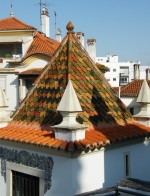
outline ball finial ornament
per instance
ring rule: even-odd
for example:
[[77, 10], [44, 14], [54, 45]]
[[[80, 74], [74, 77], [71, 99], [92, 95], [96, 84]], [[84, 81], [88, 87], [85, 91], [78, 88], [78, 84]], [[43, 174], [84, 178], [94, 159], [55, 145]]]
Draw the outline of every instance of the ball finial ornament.
[[74, 30], [74, 26], [71, 21], [67, 24], [66, 28], [68, 31], [68, 33], [74, 33], [73, 30]]

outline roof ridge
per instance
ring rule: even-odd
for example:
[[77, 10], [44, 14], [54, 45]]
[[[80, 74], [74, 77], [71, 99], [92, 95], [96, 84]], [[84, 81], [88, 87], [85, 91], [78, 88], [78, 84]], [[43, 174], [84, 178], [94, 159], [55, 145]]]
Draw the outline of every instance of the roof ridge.
[[[55, 42], [59, 43], [57, 40], [55, 40], [49, 37], [46, 37], [46, 36], [41, 34], [38, 30], [37, 33], [34, 35], [40, 38], [40, 39], [42, 39], [43, 41], [45, 41], [46, 44], [49, 44], [47, 43], [47, 40], [51, 40]], [[48, 39], [46, 40], [46, 39]]]
[[18, 22], [19, 22], [24, 25], [30, 27], [34, 28], [32, 29], [36, 29], [36, 28], [23, 22], [17, 18], [16, 17], [12, 17], [12, 19], [14, 19]]

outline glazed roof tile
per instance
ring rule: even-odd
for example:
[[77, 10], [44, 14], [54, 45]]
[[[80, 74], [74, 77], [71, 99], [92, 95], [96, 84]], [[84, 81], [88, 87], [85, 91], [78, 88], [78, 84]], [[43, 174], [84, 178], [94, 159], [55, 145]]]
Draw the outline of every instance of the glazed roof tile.
[[[124, 105], [115, 95], [109, 84], [90, 58], [85, 50], [78, 41], [74, 34], [71, 34], [66, 36], [59, 47], [54, 55], [51, 59], [49, 64], [44, 68], [42, 73], [36, 82], [33, 89], [29, 92], [25, 100], [21, 105], [14, 115], [14, 119], [18, 121], [37, 122], [42, 125], [45, 124], [54, 125], [60, 123], [62, 119], [58, 111], [56, 111], [65, 89], [69, 79], [71, 79], [75, 90], [83, 111], [78, 116], [77, 121], [82, 124], [83, 123], [97, 126], [103, 123], [124, 123], [131, 120], [131, 115], [127, 110]], [[55, 116], [55, 121], [51, 118]], [[49, 98], [48, 93], [51, 93]]]
[[[32, 89], [28, 93], [26, 97], [14, 114], [13, 117], [13, 121], [6, 127], [0, 129], [0, 140], [6, 140], [41, 146], [69, 152], [84, 151], [91, 149], [99, 148], [113, 142], [124, 141], [130, 138], [135, 138], [147, 136], [150, 131], [150, 129], [138, 124], [129, 124], [132, 120], [131, 114], [127, 110], [122, 102], [117, 97], [107, 81], [94, 63], [73, 33], [69, 32], [68, 33], [61, 43], [59, 47], [51, 58], [49, 64], [43, 69], [41, 74], [36, 81]], [[63, 95], [69, 80], [71, 80], [83, 112], [78, 113], [77, 121], [82, 124], [88, 124], [89, 128], [86, 130], [85, 139], [71, 142], [55, 139], [55, 138], [52, 126], [61, 123], [62, 117], [57, 110], [58, 105]]]
[[49, 57], [51, 57], [54, 53], [60, 44], [58, 41], [57, 43], [57, 41], [45, 36], [45, 35], [38, 32], [35, 32], [35, 34], [32, 42], [24, 57], [22, 61], [23, 61], [29, 57], [36, 54], [43, 54]]
[[16, 30], [34, 30], [32, 31], [36, 30], [35, 28], [31, 26], [26, 24], [14, 17], [9, 17], [11, 18], [7, 18], [0, 20], [0, 31]]
[[[126, 85], [122, 87], [121, 88], [121, 97], [137, 97], [139, 93], [143, 83], [143, 80], [134, 80], [134, 81], [129, 83]], [[150, 86], [150, 80], [147, 81], [149, 88]]]

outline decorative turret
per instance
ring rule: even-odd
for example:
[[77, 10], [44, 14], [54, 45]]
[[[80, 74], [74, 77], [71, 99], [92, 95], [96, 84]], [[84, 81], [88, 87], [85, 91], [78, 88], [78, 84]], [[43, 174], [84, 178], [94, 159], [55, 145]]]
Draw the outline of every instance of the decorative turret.
[[61, 114], [63, 117], [63, 121], [58, 125], [53, 126], [55, 129], [55, 138], [69, 141], [73, 141], [86, 138], [85, 137], [85, 130], [86, 126], [80, 124], [76, 121], [76, 117], [79, 112], [82, 112], [82, 108], [81, 107], [78, 99], [72, 84], [71, 80], [70, 79], [66, 88], [63, 96], [61, 100], [57, 109]]
[[41, 13], [41, 25], [42, 31], [48, 38], [50, 35], [49, 20], [49, 16], [48, 9], [45, 7], [43, 7]]
[[150, 102], [150, 90], [148, 84], [146, 80], [144, 80], [141, 88], [138, 96], [137, 101], [139, 103], [145, 104], [149, 104]]
[[141, 104], [141, 110], [138, 114], [134, 115], [134, 117], [138, 122], [147, 126], [150, 126], [150, 90], [146, 80], [144, 80], [140, 91], [137, 99], [137, 102]]
[[8, 104], [6, 96], [2, 88], [1, 87], [0, 85], [0, 127], [4, 127], [8, 125], [7, 124], [11, 121], [11, 119], [8, 114], [6, 110], [8, 106]]

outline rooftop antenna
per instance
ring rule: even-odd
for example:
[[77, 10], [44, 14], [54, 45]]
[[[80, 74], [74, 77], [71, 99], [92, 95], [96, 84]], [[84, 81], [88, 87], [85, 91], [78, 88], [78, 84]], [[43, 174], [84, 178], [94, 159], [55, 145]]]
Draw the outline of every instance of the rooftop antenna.
[[12, 0], [11, 0], [11, 4], [10, 15], [11, 18], [14, 17], [13, 8], [12, 4]]
[[56, 34], [56, 16], [57, 16], [55, 11], [54, 10], [55, 20], [55, 36]]
[[42, 2], [42, 0], [39, 1], [41, 2], [37, 3], [40, 5], [40, 26], [42, 22], [41, 21], [41, 15], [42, 7], [45, 7], [45, 9], [48, 5], [46, 2], [47, 1], [45, 0], [45, 2]]

